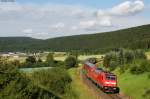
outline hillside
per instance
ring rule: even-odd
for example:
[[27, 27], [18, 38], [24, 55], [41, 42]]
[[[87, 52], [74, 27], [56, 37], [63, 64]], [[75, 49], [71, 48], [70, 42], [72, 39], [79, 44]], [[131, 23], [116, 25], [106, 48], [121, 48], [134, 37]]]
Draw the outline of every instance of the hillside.
[[27, 50], [25, 51], [32, 50], [36, 50], [37, 48], [40, 49], [40, 43], [42, 43], [42, 40], [30, 38], [28, 37], [0, 37], [0, 51], [22, 51]]
[[135, 27], [127, 29], [120, 30], [111, 32], [101, 33], [92, 34], [86, 35], [81, 35], [62, 37], [44, 40], [40, 40], [31, 38], [23, 37], [4, 37], [6, 38], [1, 37], [0, 40], [0, 51], [23, 51], [32, 50], [30, 51], [37, 50], [46, 50], [65, 51], [74, 50], [87, 51], [91, 50], [95, 51], [99, 50], [100, 51], [104, 51], [112, 49], [121, 47], [130, 48], [142, 48], [146, 49], [150, 48], [150, 25], [142, 25], [144, 26]]

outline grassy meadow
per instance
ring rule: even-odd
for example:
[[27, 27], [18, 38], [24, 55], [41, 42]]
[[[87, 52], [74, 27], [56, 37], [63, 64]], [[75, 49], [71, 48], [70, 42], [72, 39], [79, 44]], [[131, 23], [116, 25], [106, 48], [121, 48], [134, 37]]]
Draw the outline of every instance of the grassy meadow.
[[79, 71], [80, 73], [80, 68], [71, 68], [73, 69], [69, 69], [69, 71], [68, 71], [73, 81], [72, 81], [71, 85], [74, 90], [76, 93], [78, 97], [78, 99], [97, 99], [97, 98], [93, 92], [92, 90], [91, 90], [85, 85], [80, 77]]
[[119, 73], [118, 69], [116, 69], [115, 72], [118, 76], [118, 85], [120, 88], [121, 92], [122, 92], [127, 95], [131, 97], [131, 99], [145, 99], [145, 97], [143, 97], [144, 94], [146, 90], [150, 88], [150, 79], [148, 77], [148, 73], [146, 73], [138, 75], [134, 75], [132, 74], [128, 71], [124, 72], [126, 73], [120, 74]]

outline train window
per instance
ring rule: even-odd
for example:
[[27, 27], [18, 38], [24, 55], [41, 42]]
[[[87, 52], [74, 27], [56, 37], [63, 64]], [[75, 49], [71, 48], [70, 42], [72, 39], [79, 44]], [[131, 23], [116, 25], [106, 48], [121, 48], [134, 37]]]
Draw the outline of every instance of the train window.
[[97, 68], [97, 70], [102, 71], [104, 69], [100, 68]]
[[97, 73], [99, 73], [103, 71], [101, 68], [98, 68], [94, 71]]
[[117, 78], [114, 76], [106, 76], [106, 79], [109, 80], [115, 80]]

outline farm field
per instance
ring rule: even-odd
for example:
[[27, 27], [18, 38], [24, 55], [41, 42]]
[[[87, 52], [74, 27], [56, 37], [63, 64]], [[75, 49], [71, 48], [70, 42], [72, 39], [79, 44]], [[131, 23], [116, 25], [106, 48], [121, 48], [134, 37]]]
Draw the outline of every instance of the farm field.
[[[92, 57], [97, 58], [101, 58], [105, 55], [80, 55], [79, 54], [78, 59], [81, 61], [85, 60], [89, 58], [94, 58]], [[56, 60], [63, 61], [66, 59], [67, 55], [63, 56], [59, 56], [53, 58]]]

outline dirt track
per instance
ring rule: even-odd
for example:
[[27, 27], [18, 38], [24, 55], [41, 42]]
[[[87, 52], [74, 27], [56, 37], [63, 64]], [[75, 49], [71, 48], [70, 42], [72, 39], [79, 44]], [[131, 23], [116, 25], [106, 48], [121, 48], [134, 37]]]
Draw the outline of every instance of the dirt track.
[[85, 75], [81, 73], [83, 72], [80, 72], [80, 74], [80, 75], [83, 82], [92, 90], [95, 95], [96, 95], [97, 99], [131, 99], [131, 98], [118, 94], [107, 94], [103, 92], [94, 84], [93, 84], [91, 80], [87, 79]]

